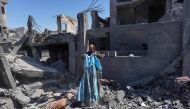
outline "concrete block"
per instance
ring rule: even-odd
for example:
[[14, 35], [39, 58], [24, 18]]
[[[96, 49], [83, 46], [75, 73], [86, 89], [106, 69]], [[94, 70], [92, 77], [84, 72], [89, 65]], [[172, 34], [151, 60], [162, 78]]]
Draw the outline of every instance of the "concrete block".
[[16, 82], [15, 82], [12, 74], [10, 70], [10, 68], [5, 56], [4, 57], [4, 53], [2, 48], [0, 45], [0, 73], [2, 77], [3, 81], [5, 84], [6, 86], [7, 84], [8, 88], [12, 88], [15, 89], [16, 87]]

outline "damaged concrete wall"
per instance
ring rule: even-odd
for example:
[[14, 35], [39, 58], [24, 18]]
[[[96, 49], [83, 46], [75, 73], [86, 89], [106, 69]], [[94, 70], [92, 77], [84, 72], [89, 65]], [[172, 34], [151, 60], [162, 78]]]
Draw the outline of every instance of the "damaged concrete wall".
[[[151, 76], [155, 76], [158, 75], [158, 72], [165, 68], [168, 64], [180, 54], [182, 46], [182, 22], [178, 21], [175, 22], [159, 23], [148, 24], [139, 26], [135, 26], [134, 31], [135, 29], [138, 34], [138, 30], [143, 31], [147, 31], [144, 33], [148, 45], [147, 56], [139, 57], [105, 57], [102, 62], [103, 64], [103, 70], [105, 77], [108, 77], [109, 79], [113, 79], [117, 80], [121, 82], [129, 82], [139, 80], [151, 75]], [[122, 37], [126, 37], [126, 39], [121, 38], [117, 38], [123, 36], [116, 35], [115, 34], [115, 38], [111, 40], [111, 44], [119, 47], [116, 48], [120, 48], [119, 44], [115, 42], [119, 40], [125, 41], [129, 41], [131, 40], [127, 40], [127, 35]], [[121, 32], [119, 31], [118, 31], [118, 35]], [[132, 26], [128, 26], [129, 29]], [[135, 36], [136, 40], [138, 40], [137, 36], [136, 38]], [[122, 31], [128, 31], [126, 30], [128, 29], [124, 30]], [[117, 31], [112, 31], [116, 33]]]
[[57, 16], [57, 18], [58, 32], [61, 33], [65, 32], [68, 33], [77, 34], [77, 29], [78, 21], [73, 19], [74, 18], [72, 18], [68, 16], [60, 15], [61, 16]]
[[142, 44], [145, 43], [147, 44], [148, 42], [148, 33], [151, 31], [147, 31], [144, 29], [147, 29], [148, 25], [132, 25], [130, 26], [119, 26], [114, 28], [116, 29], [111, 29], [110, 36], [111, 34], [110, 39], [110, 50], [122, 51], [129, 50], [142, 50], [143, 48]]

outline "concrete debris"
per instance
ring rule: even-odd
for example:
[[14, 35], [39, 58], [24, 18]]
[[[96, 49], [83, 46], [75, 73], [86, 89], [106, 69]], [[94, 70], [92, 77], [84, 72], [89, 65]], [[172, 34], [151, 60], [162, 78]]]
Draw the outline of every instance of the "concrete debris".
[[32, 89], [40, 89], [44, 87], [52, 86], [56, 86], [58, 84], [56, 80], [47, 80], [45, 81], [35, 82], [28, 85], [28, 87], [30, 87]]
[[[163, 77], [158, 78], [156, 79], [152, 82], [146, 85], [142, 85], [145, 87], [139, 87], [127, 86], [125, 87], [121, 86], [116, 89], [112, 87], [115, 87], [109, 84], [107, 85], [103, 85], [102, 88], [101, 93], [103, 93], [98, 105], [94, 105], [90, 108], [97, 109], [101, 109], [103, 108], [108, 109], [153, 109], [151, 108], [158, 109], [171, 109], [169, 108], [176, 109], [182, 109], [189, 108], [188, 103], [189, 99], [187, 96], [189, 97], [189, 96], [188, 92], [183, 91], [185, 90], [189, 90], [189, 84], [186, 83], [178, 87], [179, 83], [175, 81], [181, 79], [181, 81], [184, 80], [188, 80], [187, 77], [177, 77], [177, 78], [173, 75], [169, 75], [165, 77], [168, 79], [163, 79]], [[78, 106], [72, 107], [72, 105], [67, 105], [67, 109], [72, 108], [80, 108], [85, 109], [89, 107], [84, 107]], [[168, 81], [169, 79], [174, 80], [169, 82]], [[182, 96], [186, 96], [185, 100]], [[105, 80], [103, 81], [107, 81], [109, 80]], [[178, 85], [174, 85], [174, 84], [178, 84]], [[175, 92], [178, 91], [178, 93]], [[102, 108], [98, 108], [101, 107], [103, 107]], [[166, 85], [169, 84], [171, 85]]]
[[36, 90], [32, 89], [26, 85], [21, 85], [23, 86], [19, 86], [21, 87], [21, 91], [27, 96], [32, 96], [35, 91]]
[[45, 94], [44, 90], [42, 89], [36, 89], [34, 93], [32, 94], [31, 98], [38, 98], [42, 96], [44, 94]]
[[18, 87], [17, 89], [11, 89], [8, 91], [12, 99], [19, 102], [19, 104], [23, 106], [23, 107], [27, 105], [29, 103], [30, 99], [30, 98], [23, 93], [21, 89], [21, 88]]
[[[77, 88], [78, 85], [75, 83], [71, 83], [73, 88], [68, 84], [64, 87], [59, 86], [59, 80], [48, 80], [52, 82], [43, 82], [47, 84], [44, 86], [42, 82], [40, 86], [28, 85], [20, 85], [16, 90], [11, 89], [9, 90], [1, 89], [1, 96], [5, 96], [1, 99], [3, 100], [7, 97], [9, 98], [10, 102], [6, 101], [7, 103], [11, 103], [11, 100], [13, 100], [13, 104], [16, 102], [20, 104], [22, 108], [29, 109], [27, 108], [44, 109], [58, 109], [62, 108], [71, 109], [124, 109], [153, 109], [151, 108], [158, 109], [170, 109], [170, 108], [174, 109], [176, 108], [185, 109], [189, 107], [189, 98], [190, 96], [188, 92], [189, 88], [189, 77], [177, 77], [174, 75], [166, 75], [166, 77], [161, 77], [156, 79], [152, 82], [143, 87], [129, 86], [120, 85], [117, 89], [114, 84], [110, 84], [112, 80], [105, 80], [107, 84], [102, 85], [100, 93], [101, 93], [101, 98], [98, 104], [91, 104], [90, 107], [88, 106], [77, 104], [76, 100]], [[6, 107], [6, 103], [0, 102], [0, 103], [5, 105]], [[118, 83], [115, 80], [114, 83]], [[15, 107], [15, 105], [11, 105]]]
[[14, 105], [12, 99], [8, 98], [6, 98], [0, 97], [0, 105], [1, 109], [14, 109]]
[[7, 55], [6, 56], [6, 57], [10, 65], [11, 70], [15, 73], [28, 77], [36, 77], [40, 78], [47, 77], [55, 77], [57, 73], [58, 73], [56, 69], [50, 67], [44, 66], [41, 64], [37, 62], [36, 62], [30, 58], [28, 57], [20, 56], [9, 54]]
[[116, 99], [120, 102], [122, 102], [125, 96], [125, 92], [122, 90], [120, 91], [118, 91], [116, 95]]
[[[189, 63], [190, 63], [189, 35], [190, 25], [189, 21], [190, 17], [190, 0], [110, 0], [110, 17], [105, 19], [101, 18], [98, 14], [99, 8], [93, 6], [98, 1], [94, 0], [90, 8], [78, 14], [78, 21], [68, 16], [60, 15], [57, 16], [57, 31], [53, 31], [46, 29], [43, 34], [31, 14], [27, 22], [28, 29], [24, 28], [19, 28], [7, 31], [6, 19], [5, 15], [0, 15], [1, 22], [0, 31], [1, 35], [0, 39], [1, 43], [0, 51], [1, 55], [0, 70], [0, 85], [0, 108], [7, 109], [21, 108], [26, 109], [114, 109], [186, 109], [190, 108], [190, 78], [187, 76], [190, 75]], [[103, 65], [103, 76], [110, 79], [100, 79], [100, 102], [89, 104], [76, 101], [78, 82], [82, 72], [82, 60], [81, 56], [87, 51], [88, 43], [94, 43], [100, 52], [105, 52], [106, 56], [101, 60]], [[91, 11], [92, 21], [92, 28], [88, 30], [88, 12]], [[7, 3], [7, 0], [2, 0], [0, 5], [3, 5], [1, 11], [5, 11], [4, 7]], [[187, 75], [182, 77], [182, 70]], [[4, 85], [8, 88], [13, 89], [5, 89]], [[23, 83], [22, 79], [26, 80]]]

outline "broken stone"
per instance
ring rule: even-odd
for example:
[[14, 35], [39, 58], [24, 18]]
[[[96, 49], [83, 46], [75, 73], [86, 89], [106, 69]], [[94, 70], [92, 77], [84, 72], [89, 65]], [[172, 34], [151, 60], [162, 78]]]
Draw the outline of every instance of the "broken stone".
[[17, 101], [24, 107], [25, 107], [30, 100], [29, 96], [28, 98], [25, 94], [24, 95], [22, 91], [19, 87], [16, 89], [11, 89], [10, 88], [9, 93], [11, 97], [11, 98]]
[[8, 90], [1, 88], [0, 89], [0, 96], [4, 96], [6, 91]]
[[32, 94], [36, 91], [30, 88], [26, 85], [22, 85], [21, 88], [22, 92], [27, 96], [32, 96]]
[[8, 98], [0, 97], [0, 108], [3, 109], [14, 109], [14, 105], [12, 99]]
[[158, 107], [162, 105], [162, 103], [154, 101], [152, 101], [152, 102], [148, 104], [152, 107]]
[[68, 100], [71, 100], [75, 95], [71, 93], [67, 93], [67, 96]]
[[174, 102], [173, 100], [172, 105], [179, 109], [182, 109], [183, 107], [182, 103], [178, 100], [175, 101]]
[[53, 96], [55, 97], [59, 97], [63, 94], [61, 93], [54, 93]]
[[109, 109], [117, 109], [117, 105], [116, 107], [117, 104], [116, 101], [112, 100], [110, 101], [109, 102]]
[[77, 90], [75, 89], [71, 89], [67, 92], [74, 94], [75, 96], [77, 94]]
[[134, 99], [134, 102], [140, 106], [143, 102], [142, 98], [140, 97], [138, 97]]
[[122, 89], [121, 91], [117, 91], [116, 98], [119, 102], [122, 102], [125, 96], [125, 93]]
[[11, 70], [14, 72], [27, 77], [36, 77], [40, 78], [47, 77], [55, 77], [58, 73], [56, 69], [50, 67], [44, 66], [41, 64], [35, 61], [28, 57], [13, 55], [14, 54], [10, 54], [6, 55], [6, 57], [9, 63]]
[[57, 81], [55, 80], [47, 80], [45, 81], [35, 82], [31, 84], [28, 85], [29, 88], [34, 89], [40, 89], [44, 87], [52, 86], [56, 86], [57, 85]]
[[45, 93], [43, 89], [36, 89], [35, 93], [32, 93], [34, 94], [30, 97], [33, 98], [38, 98]]

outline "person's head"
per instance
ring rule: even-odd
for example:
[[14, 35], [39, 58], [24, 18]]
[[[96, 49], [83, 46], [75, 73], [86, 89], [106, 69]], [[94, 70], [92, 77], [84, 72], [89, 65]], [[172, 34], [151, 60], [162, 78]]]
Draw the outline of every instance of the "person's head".
[[91, 52], [95, 52], [95, 45], [93, 44], [89, 44], [89, 51]]

